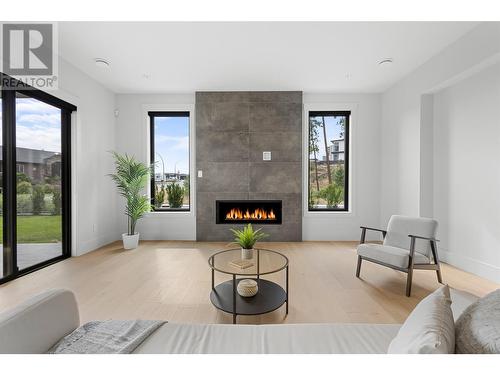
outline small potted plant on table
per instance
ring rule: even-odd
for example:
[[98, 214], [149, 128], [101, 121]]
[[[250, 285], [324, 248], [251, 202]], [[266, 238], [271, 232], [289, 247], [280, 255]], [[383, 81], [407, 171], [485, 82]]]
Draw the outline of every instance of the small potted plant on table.
[[241, 255], [242, 259], [253, 259], [253, 248], [256, 242], [265, 238], [269, 236], [262, 232], [262, 228], [254, 230], [250, 223], [242, 229], [230, 229], [235, 236], [233, 244], [238, 244], [241, 248]]

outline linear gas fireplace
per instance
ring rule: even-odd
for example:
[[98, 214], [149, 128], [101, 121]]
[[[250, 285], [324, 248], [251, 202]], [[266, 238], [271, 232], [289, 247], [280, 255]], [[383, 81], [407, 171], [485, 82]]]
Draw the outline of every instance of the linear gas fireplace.
[[247, 223], [270, 224], [282, 224], [282, 200], [216, 200], [216, 224], [243, 224]]

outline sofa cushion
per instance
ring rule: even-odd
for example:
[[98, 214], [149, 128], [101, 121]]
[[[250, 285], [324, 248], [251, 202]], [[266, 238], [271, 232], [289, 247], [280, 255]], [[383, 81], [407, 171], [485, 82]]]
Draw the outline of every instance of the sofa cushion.
[[449, 354], [454, 353], [455, 341], [455, 331], [453, 315], [450, 307], [451, 303], [449, 288], [445, 285], [434, 292], [422, 300], [415, 308], [404, 323], [397, 335], [392, 341], [389, 347], [388, 354]]
[[44, 353], [63, 337], [79, 327], [79, 315], [77, 303], [74, 295], [70, 290], [59, 289], [51, 290], [35, 296], [22, 303], [11, 310], [0, 313], [0, 353], [9, 354], [37, 354]]
[[499, 289], [478, 300], [467, 308], [458, 319], [456, 325], [456, 353], [479, 354], [485, 353], [490, 354], [500, 354], [500, 289]]
[[[390, 264], [397, 267], [403, 268], [407, 268], [409, 263], [409, 252], [408, 250], [395, 247], [377, 244], [362, 244], [358, 246], [358, 255], [363, 257]], [[419, 253], [415, 252], [414, 257], [414, 263], [420, 264], [423, 263], [430, 263], [429, 258]]]
[[390, 324], [279, 324], [248, 325], [216, 324], [181, 324], [169, 323], [162, 326], [142, 343], [134, 352], [146, 354], [160, 353], [167, 354], [357, 354], [381, 354], [386, 353], [390, 342], [396, 336], [400, 325]]

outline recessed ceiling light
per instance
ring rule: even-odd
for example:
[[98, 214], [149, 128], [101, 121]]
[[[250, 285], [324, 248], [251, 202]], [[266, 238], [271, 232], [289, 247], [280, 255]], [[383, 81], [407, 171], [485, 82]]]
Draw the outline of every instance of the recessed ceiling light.
[[391, 58], [385, 58], [381, 60], [378, 64], [381, 66], [389, 66], [393, 63], [393, 59]]
[[105, 59], [101, 58], [95, 58], [94, 61], [96, 65], [97, 66], [102, 68], [106, 68], [110, 66], [110, 62]]

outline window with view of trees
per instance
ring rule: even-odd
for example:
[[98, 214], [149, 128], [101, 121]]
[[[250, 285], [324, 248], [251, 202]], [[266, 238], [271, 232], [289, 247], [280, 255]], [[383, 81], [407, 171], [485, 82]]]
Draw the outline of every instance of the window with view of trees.
[[149, 112], [150, 121], [151, 149], [151, 161], [154, 165], [154, 172], [151, 183], [151, 202], [155, 211], [190, 211], [190, 148], [189, 133], [190, 121], [189, 112]]
[[348, 211], [348, 205], [349, 125], [350, 111], [309, 111], [309, 149], [308, 178], [308, 211]]

